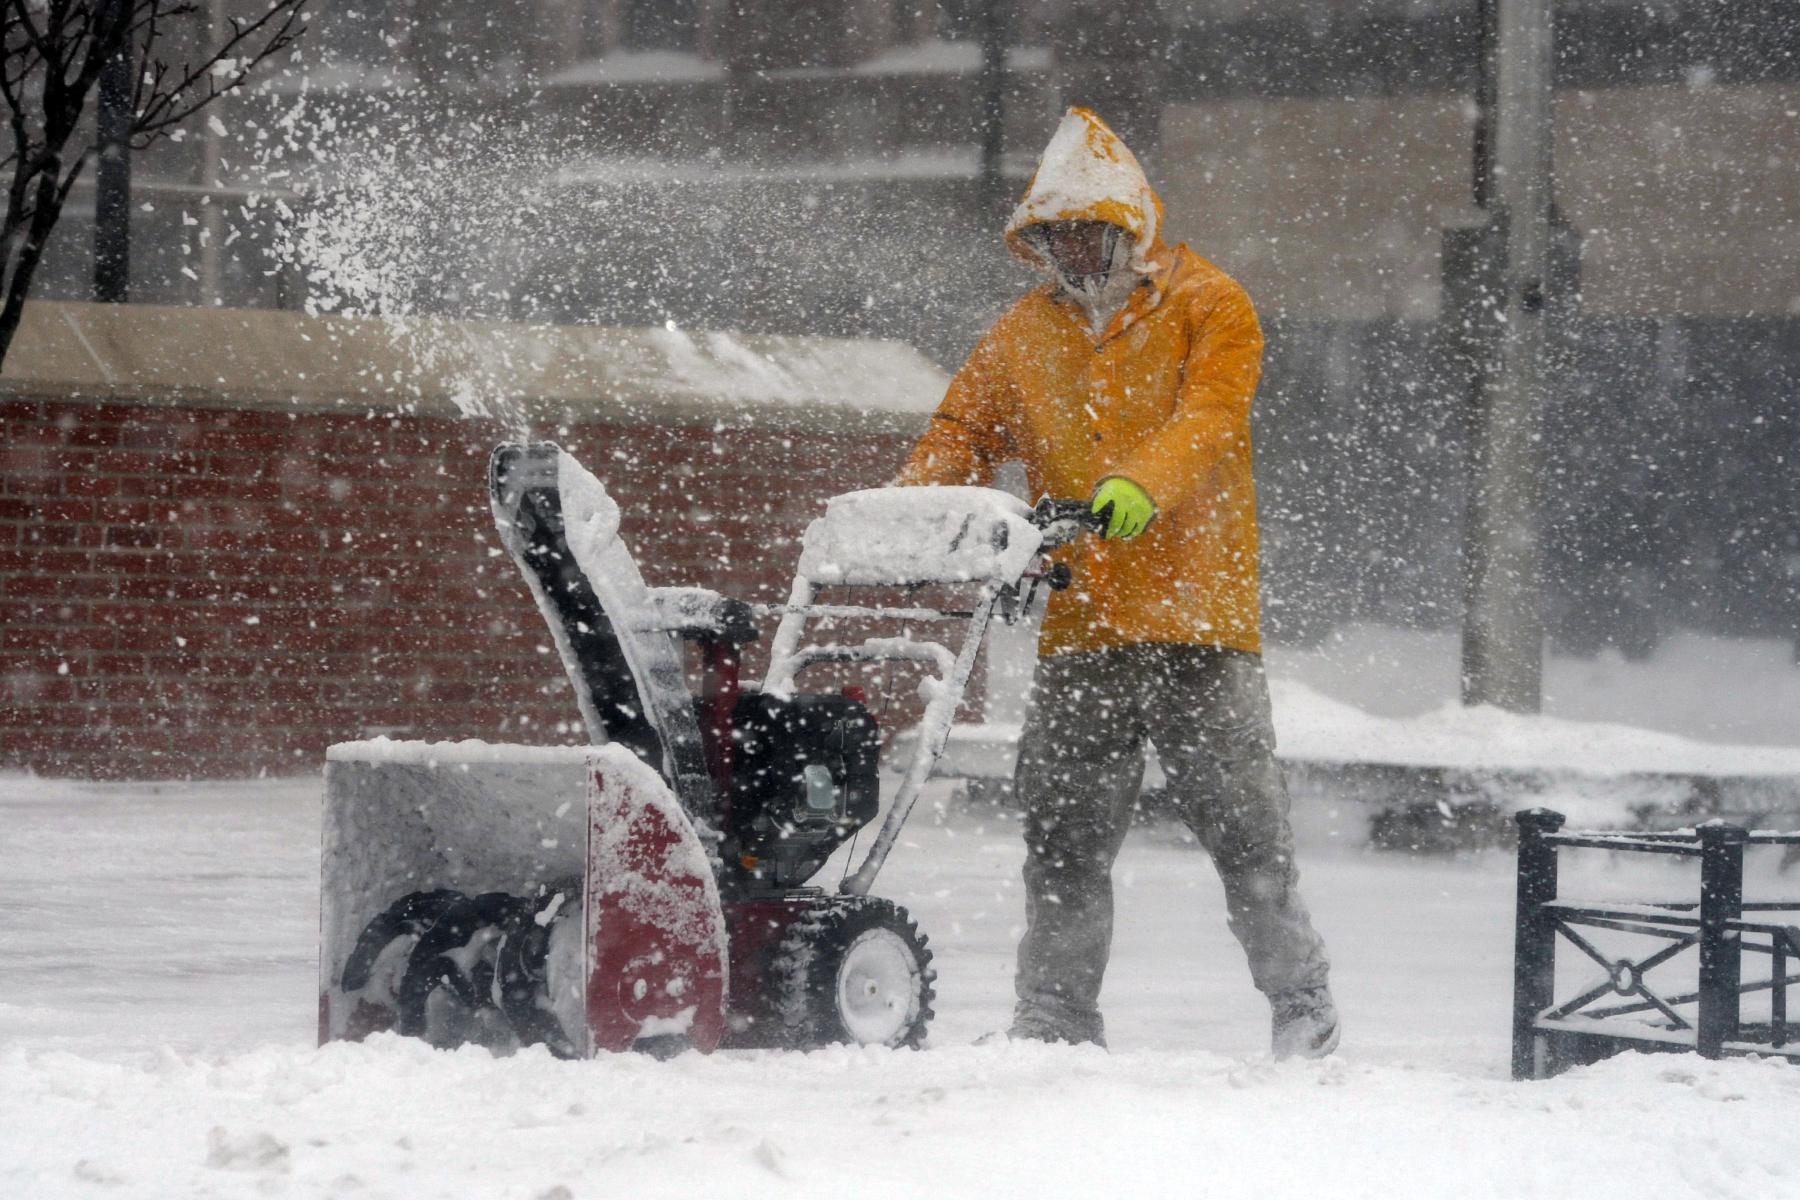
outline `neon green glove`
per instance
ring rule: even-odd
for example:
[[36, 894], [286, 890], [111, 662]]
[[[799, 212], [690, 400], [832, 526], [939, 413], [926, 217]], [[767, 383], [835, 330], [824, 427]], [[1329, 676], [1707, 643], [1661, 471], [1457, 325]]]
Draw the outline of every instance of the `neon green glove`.
[[1155, 515], [1156, 507], [1150, 496], [1139, 486], [1126, 478], [1114, 476], [1102, 480], [1093, 493], [1091, 510], [1102, 515], [1110, 507], [1109, 522], [1104, 536], [1109, 539], [1131, 539], [1142, 533]]

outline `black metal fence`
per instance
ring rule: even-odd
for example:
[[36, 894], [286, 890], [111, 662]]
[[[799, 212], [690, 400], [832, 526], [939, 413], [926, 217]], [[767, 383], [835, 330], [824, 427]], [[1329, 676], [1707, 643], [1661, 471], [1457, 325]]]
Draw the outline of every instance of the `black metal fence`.
[[[1564, 832], [1562, 814], [1535, 808], [1519, 814], [1512, 1065], [1514, 1079], [1542, 1078], [1625, 1051], [1693, 1051], [1711, 1059], [1731, 1055], [1779, 1055], [1800, 1061], [1800, 1023], [1789, 1019], [1789, 989], [1800, 982], [1789, 964], [1800, 965], [1800, 925], [1779, 923], [1777, 914], [1800, 914], [1800, 900], [1745, 900], [1744, 859], [1748, 847], [1800, 846], [1800, 833], [1753, 832], [1722, 822], [1708, 822], [1693, 830], [1661, 833]], [[1589, 902], [1559, 897], [1559, 857], [1564, 848], [1678, 856], [1699, 860], [1699, 900], [1639, 903]], [[1604, 973], [1572, 996], [1558, 997], [1556, 974], [1558, 945], [1567, 944]], [[1697, 954], [1697, 988], [1676, 993], [1649, 976], [1692, 950]], [[1652, 938], [1663, 945], [1642, 957], [1607, 952], [1594, 930]], [[1765, 1022], [1744, 1019], [1743, 997], [1768, 991], [1769, 1015]], [[1770, 963], [1766, 976], [1756, 967], [1745, 979], [1746, 956]]]

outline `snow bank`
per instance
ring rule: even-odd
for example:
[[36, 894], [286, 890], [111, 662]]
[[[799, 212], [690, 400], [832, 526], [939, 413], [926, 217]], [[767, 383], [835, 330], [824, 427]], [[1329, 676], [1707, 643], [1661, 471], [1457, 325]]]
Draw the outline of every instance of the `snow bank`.
[[1800, 777], [1800, 748], [1709, 743], [1626, 725], [1511, 713], [1489, 706], [1466, 708], [1453, 703], [1414, 717], [1380, 717], [1329, 698], [1302, 683], [1276, 679], [1271, 686], [1279, 744], [1284, 757], [1339, 762], [1375, 762], [1417, 766], [1499, 770], [1562, 770], [1603, 777], [1644, 773], [1695, 775]]
[[875, 488], [831, 498], [824, 516], [811, 523], [804, 536], [799, 575], [817, 584], [891, 585], [928, 582], [1013, 581], [1030, 565], [1042, 542], [1039, 533], [1027, 520], [1031, 508], [1013, 495], [993, 489], [971, 487]]
[[53, 1052], [0, 1050], [0, 1155], [19, 1196], [326, 1195], [504, 1197], [782, 1197], [786, 1200], [1132, 1196], [1280, 1200], [1458, 1196], [1461, 1200], [1591, 1197], [1595, 1200], [1790, 1195], [1800, 1178], [1784, 1130], [1800, 1102], [1800, 1068], [1631, 1056], [1532, 1086], [1343, 1060], [1278, 1066], [1183, 1049], [1112, 1054], [1026, 1044], [922, 1052], [835, 1049], [808, 1055], [687, 1056], [667, 1063], [630, 1055], [561, 1063], [538, 1050], [499, 1060], [475, 1049], [448, 1053], [384, 1034], [362, 1045], [270, 1047], [217, 1059], [168, 1053], [151, 1064], [120, 1066]]
[[[1644, 808], [1691, 815], [1696, 799], [1734, 818], [1790, 809], [1800, 790], [1800, 748], [1704, 742], [1640, 727], [1447, 704], [1416, 716], [1381, 716], [1332, 699], [1302, 682], [1274, 674], [1271, 687], [1279, 757], [1290, 766], [1289, 782], [1296, 795], [1296, 826], [1313, 818], [1303, 800], [1320, 797], [1337, 810], [1379, 809], [1451, 793], [1476, 796], [1507, 809], [1548, 806], [1564, 813], [1576, 827], [1614, 827], [1637, 823]], [[971, 780], [1011, 780], [1022, 726], [1016, 721], [956, 725], [938, 773]], [[1147, 787], [1160, 788], [1166, 781], [1151, 750], [1145, 778]], [[1417, 769], [1411, 795], [1387, 768]], [[918, 736], [908, 731], [895, 749], [907, 753]]]
[[[1800, 669], [1793, 661], [1791, 639], [1739, 638], [1679, 629], [1671, 633], [1650, 659], [1634, 663], [1611, 648], [1589, 658], [1550, 652], [1544, 662], [1544, 712], [1550, 716], [1631, 725], [1711, 742], [1800, 747]], [[1273, 643], [1265, 650], [1271, 678], [1297, 680], [1337, 700], [1383, 716], [1418, 716], [1458, 699], [1461, 675], [1461, 646], [1457, 630], [1419, 630], [1361, 623], [1341, 626], [1312, 646]]]

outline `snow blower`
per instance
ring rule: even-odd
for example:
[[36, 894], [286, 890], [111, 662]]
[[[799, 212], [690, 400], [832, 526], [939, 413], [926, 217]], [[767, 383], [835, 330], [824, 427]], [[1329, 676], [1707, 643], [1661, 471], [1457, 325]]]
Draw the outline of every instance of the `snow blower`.
[[[326, 764], [321, 931], [320, 1039], [355, 1039], [388, 1029], [446, 1046], [473, 1042], [499, 1049], [540, 1044], [561, 1058], [630, 1049], [661, 1053], [726, 1046], [804, 1048], [836, 1042], [917, 1047], [932, 1016], [934, 974], [926, 938], [903, 908], [869, 892], [944, 747], [989, 622], [1018, 620], [1038, 586], [1066, 587], [1070, 572], [1045, 553], [1102, 524], [1081, 502], [1042, 501], [1033, 509], [1006, 493], [980, 488], [883, 489], [839, 495], [808, 529], [790, 602], [758, 607], [699, 588], [649, 588], [619, 534], [620, 510], [598, 480], [552, 443], [500, 445], [490, 460], [490, 496], [497, 527], [551, 630], [593, 745], [552, 747], [376, 740], [333, 745]], [[836, 851], [879, 814], [881, 728], [858, 692], [801, 694], [795, 679], [815, 664], [902, 662], [934, 668], [914, 750], [867, 856], [833, 893], [810, 883]], [[976, 599], [962, 610], [819, 602], [820, 591], [938, 584], [973, 587]], [[762, 684], [740, 683], [740, 656], [764, 617], [779, 618]], [[903, 622], [901, 633], [846, 642], [809, 639], [809, 631], [869, 621]], [[925, 621], [964, 625], [959, 649], [903, 632]], [[700, 696], [689, 690], [685, 645], [698, 647]]]

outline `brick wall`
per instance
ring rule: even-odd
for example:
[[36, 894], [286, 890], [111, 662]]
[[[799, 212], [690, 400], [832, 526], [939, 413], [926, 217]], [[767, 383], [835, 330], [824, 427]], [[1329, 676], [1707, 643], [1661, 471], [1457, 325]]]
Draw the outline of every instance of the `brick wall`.
[[[485, 456], [505, 431], [496, 423], [382, 410], [353, 415], [260, 405], [246, 408], [100, 403], [17, 394], [0, 398], [0, 769], [103, 778], [219, 777], [315, 771], [328, 743], [384, 731], [396, 736], [549, 742], [579, 740], [578, 713], [519, 573], [494, 538], [485, 500]], [[624, 531], [651, 583], [700, 583], [753, 599], [782, 599], [797, 555], [796, 537], [827, 495], [888, 479], [911, 439], [907, 432], [850, 420], [795, 429], [721, 424], [715, 419], [655, 423], [591, 419], [533, 433], [557, 438], [607, 483], [626, 509]]]

